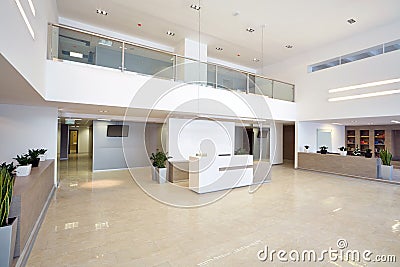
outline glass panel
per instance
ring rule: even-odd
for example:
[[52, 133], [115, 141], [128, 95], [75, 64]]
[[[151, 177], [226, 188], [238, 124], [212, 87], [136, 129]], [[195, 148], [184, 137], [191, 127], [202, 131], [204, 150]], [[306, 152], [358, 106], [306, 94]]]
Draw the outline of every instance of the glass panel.
[[294, 86], [290, 84], [288, 84], [281, 82], [277, 81], [273, 81], [273, 98], [282, 100], [291, 101], [293, 102], [294, 100]]
[[[176, 69], [177, 75], [176, 80], [181, 81], [187, 83], [192, 83], [201, 84], [205, 85], [209, 83], [208, 78], [208, 72], [213, 70], [208, 68], [208, 64], [199, 62], [195, 60], [187, 59], [178, 56]], [[209, 79], [212, 84], [212, 72]]]
[[246, 92], [247, 90], [247, 75], [237, 71], [218, 66], [217, 69], [217, 86], [218, 88], [235, 90], [239, 92]]
[[255, 93], [257, 94], [266, 96], [270, 97], [274, 96], [272, 94], [272, 84], [273, 84], [272, 80], [261, 77], [255, 76], [255, 82], [256, 88]]
[[391, 42], [384, 45], [385, 47], [385, 53], [392, 52], [392, 51], [399, 50], [400, 48], [400, 40], [396, 40], [396, 41]]
[[235, 145], [234, 154], [237, 155], [252, 155], [253, 141], [253, 129], [249, 127], [250, 128], [247, 128], [243, 125], [236, 125], [235, 128]]
[[208, 64], [207, 67], [207, 86], [211, 87], [216, 88], [216, 66], [211, 64]]
[[381, 45], [379, 46], [374, 47], [364, 50], [360, 51], [350, 54], [343, 56], [341, 60], [341, 64], [343, 64], [351, 62], [360, 60], [366, 58], [378, 55], [383, 53], [383, 46]]
[[125, 70], [148, 75], [152, 75], [163, 78], [169, 79], [173, 79], [173, 75], [174, 69], [173, 69], [175, 58], [174, 56], [169, 54], [156, 51], [145, 48], [140, 47], [127, 44], [125, 46], [125, 53], [124, 64]]
[[65, 60], [95, 65], [119, 69], [121, 68], [122, 58], [122, 43], [78, 32], [62, 28], [59, 28], [59, 33], [58, 58]]

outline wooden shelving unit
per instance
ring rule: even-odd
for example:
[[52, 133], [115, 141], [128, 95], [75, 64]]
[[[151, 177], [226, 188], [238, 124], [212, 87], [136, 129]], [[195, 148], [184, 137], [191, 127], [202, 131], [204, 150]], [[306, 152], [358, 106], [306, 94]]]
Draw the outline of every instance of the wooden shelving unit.
[[379, 156], [379, 152], [384, 149], [386, 148], [385, 145], [385, 130], [375, 130], [374, 133], [374, 148], [375, 156]]
[[346, 135], [346, 140], [347, 150], [350, 151], [354, 151], [354, 150], [356, 146], [356, 131], [354, 130], [347, 130]]
[[360, 148], [361, 152], [365, 152], [369, 147], [370, 145], [370, 141], [369, 130], [360, 130]]

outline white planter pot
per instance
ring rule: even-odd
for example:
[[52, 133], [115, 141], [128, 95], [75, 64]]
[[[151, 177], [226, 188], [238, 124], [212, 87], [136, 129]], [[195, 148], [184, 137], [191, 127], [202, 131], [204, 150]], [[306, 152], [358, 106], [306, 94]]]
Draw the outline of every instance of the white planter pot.
[[1, 246], [0, 255], [0, 266], [4, 267], [11, 266], [13, 261], [15, 245], [16, 241], [17, 226], [18, 222], [18, 218], [13, 218], [13, 221], [11, 225], [0, 227], [0, 248]]
[[167, 168], [156, 168], [156, 175], [157, 179], [156, 181], [161, 184], [166, 182], [167, 180]]
[[304, 148], [304, 152], [307, 153], [309, 152], [309, 149]]
[[41, 154], [43, 155], [39, 155], [40, 161], [46, 161], [47, 157], [47, 155], [45, 154]]
[[380, 168], [380, 178], [390, 180], [392, 180], [393, 174], [393, 166], [381, 165]]
[[346, 156], [347, 155], [347, 151], [340, 151], [340, 155], [342, 156]]
[[16, 169], [16, 175], [20, 177], [26, 176], [30, 175], [32, 166], [32, 164], [30, 164], [26, 166], [18, 166]]

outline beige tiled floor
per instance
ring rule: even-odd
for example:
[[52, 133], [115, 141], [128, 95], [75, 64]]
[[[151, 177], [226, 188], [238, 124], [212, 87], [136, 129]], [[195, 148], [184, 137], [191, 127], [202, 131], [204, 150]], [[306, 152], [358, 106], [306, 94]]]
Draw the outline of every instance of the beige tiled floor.
[[[310, 249], [322, 250], [336, 247], [336, 241], [340, 238], [346, 238], [350, 249], [370, 250], [377, 254], [395, 254], [400, 263], [400, 186], [392, 185], [312, 172], [297, 171], [285, 166], [277, 166], [273, 168], [272, 182], [264, 185], [254, 194], [249, 194], [247, 188], [235, 189], [221, 200], [204, 207], [187, 209], [168, 206], [150, 198], [135, 184], [128, 171], [103, 172], [94, 174], [88, 172], [90, 165], [85, 161], [71, 160], [60, 164], [61, 184], [50, 206], [28, 262], [28, 266], [210, 266], [278, 266], [279, 262], [259, 262], [256, 253], [266, 245], [271, 249], [299, 250]], [[365, 266], [367, 263], [329, 262], [322, 263], [285, 263], [284, 266]], [[136, 175], [142, 175], [141, 179], [150, 179], [150, 171], [139, 170]]]

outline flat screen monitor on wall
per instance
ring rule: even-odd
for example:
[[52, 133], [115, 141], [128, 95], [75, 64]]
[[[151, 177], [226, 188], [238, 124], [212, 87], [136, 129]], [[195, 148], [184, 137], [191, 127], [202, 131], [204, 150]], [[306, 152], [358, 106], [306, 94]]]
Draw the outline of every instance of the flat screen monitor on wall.
[[107, 130], [107, 137], [128, 137], [129, 130], [129, 126], [127, 125], [108, 125]]

